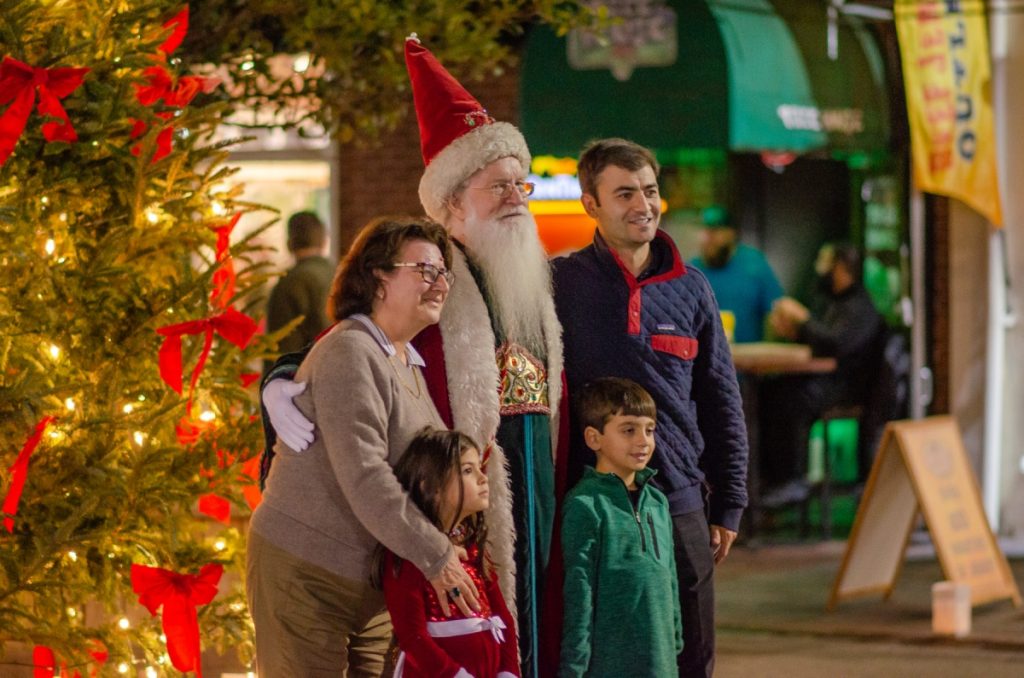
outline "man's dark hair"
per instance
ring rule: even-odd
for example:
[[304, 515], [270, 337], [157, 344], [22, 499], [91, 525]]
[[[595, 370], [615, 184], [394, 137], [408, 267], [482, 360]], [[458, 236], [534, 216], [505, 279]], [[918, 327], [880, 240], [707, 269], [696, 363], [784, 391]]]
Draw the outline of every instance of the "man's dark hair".
[[608, 138], [589, 142], [584, 148], [580, 156], [577, 167], [578, 179], [582, 192], [597, 197], [597, 179], [605, 168], [611, 165], [633, 172], [639, 171], [647, 166], [651, 167], [656, 177], [660, 171], [660, 166], [650, 150], [629, 140], [618, 138]]
[[860, 281], [862, 277], [862, 256], [860, 250], [853, 244], [846, 242], [839, 242], [832, 245], [834, 263], [842, 263], [847, 270], [853, 277], [855, 281]]
[[322, 246], [326, 239], [326, 229], [318, 215], [311, 211], [301, 211], [292, 215], [288, 221], [288, 247], [290, 251]]
[[370, 314], [380, 282], [376, 272], [390, 270], [405, 243], [415, 240], [422, 240], [436, 245], [441, 252], [446, 269], [451, 267], [452, 244], [444, 228], [426, 217], [398, 216], [383, 216], [372, 220], [361, 230], [346, 255], [337, 268], [328, 301], [328, 314], [331, 319], [339, 321], [355, 313]]
[[632, 416], [643, 416], [656, 419], [656, 406], [652, 397], [643, 387], [631, 380], [614, 377], [603, 377], [594, 380], [583, 386], [577, 398], [578, 413], [583, 427], [591, 427], [603, 432], [604, 427], [611, 418], [617, 415]]

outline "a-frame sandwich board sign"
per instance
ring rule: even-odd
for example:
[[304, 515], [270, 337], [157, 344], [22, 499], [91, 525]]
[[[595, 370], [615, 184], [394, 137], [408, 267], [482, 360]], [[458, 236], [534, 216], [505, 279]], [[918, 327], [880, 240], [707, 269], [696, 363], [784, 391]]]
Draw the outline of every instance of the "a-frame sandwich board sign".
[[970, 585], [972, 607], [1008, 597], [1018, 607], [1021, 603], [1021, 596], [1007, 561], [998, 544], [985, 516], [976, 479], [967, 458], [956, 422], [950, 416], [937, 416], [920, 420], [891, 422], [885, 428], [828, 603], [829, 611], [843, 600], [878, 593], [888, 599], [892, 592], [918, 511], [923, 513], [944, 574], [948, 580]]

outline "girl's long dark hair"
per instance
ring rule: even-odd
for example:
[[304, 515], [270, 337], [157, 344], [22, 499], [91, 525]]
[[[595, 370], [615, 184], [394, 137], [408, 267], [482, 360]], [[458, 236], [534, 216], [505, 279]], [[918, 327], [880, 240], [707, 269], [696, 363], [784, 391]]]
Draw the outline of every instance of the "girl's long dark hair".
[[[460, 480], [462, 454], [469, 449], [480, 449], [470, 437], [458, 431], [449, 431], [425, 427], [417, 433], [400, 459], [393, 469], [396, 477], [413, 502], [432, 523], [447, 536], [458, 524], [441, 525], [441, 500], [447, 485], [453, 478], [458, 481], [459, 497], [454, 513], [456, 521], [461, 513], [463, 502], [463, 486]], [[485, 550], [487, 532], [483, 513], [480, 512], [463, 520], [465, 530], [464, 545], [479, 545], [478, 567], [484, 568], [486, 563]], [[371, 566], [371, 581], [376, 588], [381, 588], [386, 548], [379, 543], [375, 550]]]

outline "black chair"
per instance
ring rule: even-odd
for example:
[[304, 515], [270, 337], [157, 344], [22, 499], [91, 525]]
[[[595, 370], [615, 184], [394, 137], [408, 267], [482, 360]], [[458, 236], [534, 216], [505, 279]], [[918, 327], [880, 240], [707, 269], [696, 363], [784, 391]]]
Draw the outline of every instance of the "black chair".
[[[871, 468], [886, 423], [905, 417], [909, 398], [910, 357], [905, 336], [888, 329], [881, 337], [877, 372], [869, 383], [864, 402], [859, 404], [841, 404], [828, 409], [820, 417], [823, 424], [824, 452], [823, 457], [823, 476], [817, 487], [820, 507], [822, 536], [825, 540], [831, 538], [832, 524], [831, 502], [836, 491], [858, 495]], [[829, 444], [829, 425], [838, 419], [856, 419], [858, 423], [858, 441], [857, 445], [858, 477], [855, 483], [837, 487], [833, 478], [833, 452]], [[813, 492], [801, 508], [801, 530], [806, 534], [808, 526], [808, 504]]]

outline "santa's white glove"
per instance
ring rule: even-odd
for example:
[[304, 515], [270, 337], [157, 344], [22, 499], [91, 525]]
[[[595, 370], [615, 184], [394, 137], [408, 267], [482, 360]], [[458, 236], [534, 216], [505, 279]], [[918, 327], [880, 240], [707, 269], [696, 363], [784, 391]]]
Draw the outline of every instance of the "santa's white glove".
[[314, 424], [306, 418], [293, 402], [293, 398], [305, 391], [306, 382], [295, 382], [288, 379], [274, 379], [265, 386], [262, 392], [262, 402], [268, 413], [272, 427], [280, 440], [289, 447], [298, 452], [304, 451], [314, 439]]
[[468, 672], [465, 668], [460, 668], [458, 672], [455, 674], [454, 678], [474, 678], [474, 676]]

